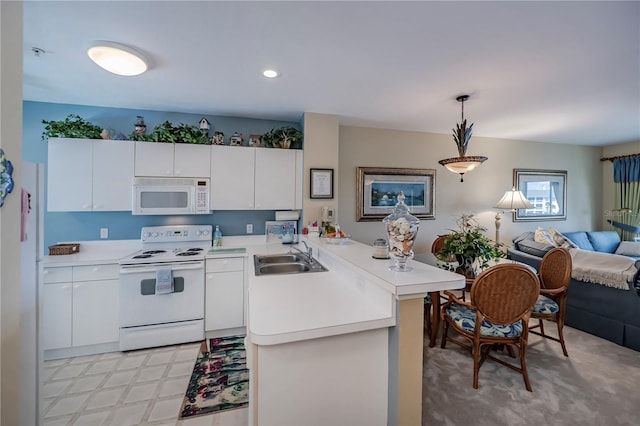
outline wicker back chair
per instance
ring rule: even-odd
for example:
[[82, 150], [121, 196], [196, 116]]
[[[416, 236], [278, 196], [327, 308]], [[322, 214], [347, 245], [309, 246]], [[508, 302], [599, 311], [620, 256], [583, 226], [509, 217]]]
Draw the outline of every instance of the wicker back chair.
[[[539, 320], [538, 324], [529, 327], [531, 333], [559, 342], [561, 344], [564, 355], [568, 357], [568, 353], [566, 347], [563, 334], [563, 328], [566, 312], [567, 291], [571, 279], [572, 261], [571, 256], [568, 250], [564, 248], [554, 248], [548, 252], [543, 258], [540, 265], [538, 274], [540, 279], [541, 284], [540, 295], [533, 309], [531, 317]], [[543, 320], [556, 321], [558, 333], [558, 338], [545, 334], [544, 329]], [[534, 331], [538, 327], [540, 331]]]
[[[449, 300], [442, 308], [444, 324], [441, 347], [445, 348], [446, 342], [451, 341], [464, 347], [469, 347], [464, 342], [448, 337], [448, 330], [450, 326], [471, 343], [474, 364], [473, 387], [478, 389], [478, 378], [480, 366], [488, 358], [521, 373], [528, 391], [532, 391], [527, 372], [525, 358], [528, 339], [528, 323], [532, 309], [538, 297], [540, 286], [538, 277], [528, 267], [513, 263], [505, 263], [488, 268], [475, 279], [471, 288], [471, 302], [465, 302], [455, 297], [452, 293], [448, 292]], [[489, 351], [494, 344], [503, 345], [513, 345], [519, 349], [520, 367], [489, 355]]]

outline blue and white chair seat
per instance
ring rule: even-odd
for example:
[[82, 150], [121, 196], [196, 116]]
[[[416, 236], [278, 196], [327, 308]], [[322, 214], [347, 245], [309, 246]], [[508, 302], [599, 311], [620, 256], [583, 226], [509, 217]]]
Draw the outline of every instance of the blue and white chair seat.
[[[476, 321], [476, 314], [474, 310], [466, 306], [463, 306], [453, 302], [446, 310], [447, 315], [454, 321], [457, 326], [471, 333], [474, 332]], [[483, 319], [480, 332], [482, 336], [505, 337], [517, 337], [521, 335], [523, 329], [521, 321], [506, 325], [495, 325]]]
[[559, 311], [559, 307], [557, 303], [552, 299], [546, 296], [540, 295], [537, 300], [535, 304], [533, 309], [533, 313], [544, 315], [551, 315], [555, 314]]

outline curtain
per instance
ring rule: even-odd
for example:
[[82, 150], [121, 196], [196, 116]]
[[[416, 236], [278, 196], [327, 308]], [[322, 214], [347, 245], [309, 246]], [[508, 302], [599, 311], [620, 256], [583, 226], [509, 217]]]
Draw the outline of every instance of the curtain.
[[[614, 160], [614, 174], [615, 194], [616, 208], [621, 214], [617, 221], [633, 226], [640, 226], [640, 157], [627, 157]], [[625, 230], [621, 230], [621, 236], [622, 240], [631, 240], [635, 237], [640, 236], [636, 233]]]

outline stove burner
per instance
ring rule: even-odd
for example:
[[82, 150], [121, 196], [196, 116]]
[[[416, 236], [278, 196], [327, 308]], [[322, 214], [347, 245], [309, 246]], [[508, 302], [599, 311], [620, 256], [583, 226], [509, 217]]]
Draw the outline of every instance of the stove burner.
[[176, 256], [192, 256], [200, 254], [196, 251], [185, 251], [183, 252], [177, 253]]
[[185, 251], [192, 252], [199, 252], [203, 250], [202, 248], [190, 248]]
[[145, 255], [149, 255], [165, 253], [167, 251], [163, 250], [147, 250], [149, 251], [145, 251], [141, 254]]
[[152, 256], [151, 254], [146, 254], [142, 253], [144, 254], [140, 254], [132, 257], [134, 258], [132, 259], [141, 259], [153, 257]]

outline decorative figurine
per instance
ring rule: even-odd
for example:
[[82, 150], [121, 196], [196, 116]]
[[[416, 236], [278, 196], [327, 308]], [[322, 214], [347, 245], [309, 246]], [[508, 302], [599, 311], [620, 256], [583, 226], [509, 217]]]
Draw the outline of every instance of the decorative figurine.
[[215, 131], [212, 137], [211, 142], [212, 144], [217, 145], [223, 145], [224, 143], [224, 134], [223, 132]]
[[257, 147], [261, 146], [261, 139], [262, 135], [250, 135], [248, 141], [248, 146], [251, 147]]
[[230, 139], [230, 145], [233, 146], [242, 146], [243, 140], [242, 133], [234, 132]]
[[146, 131], [146, 125], [144, 122], [144, 118], [141, 116], [137, 116], [137, 119], [135, 125], [135, 133], [139, 136], [145, 135]]
[[210, 130], [210, 125], [209, 121], [205, 118], [203, 117], [199, 122], [199, 127], [202, 133], [208, 136], [209, 128]]

